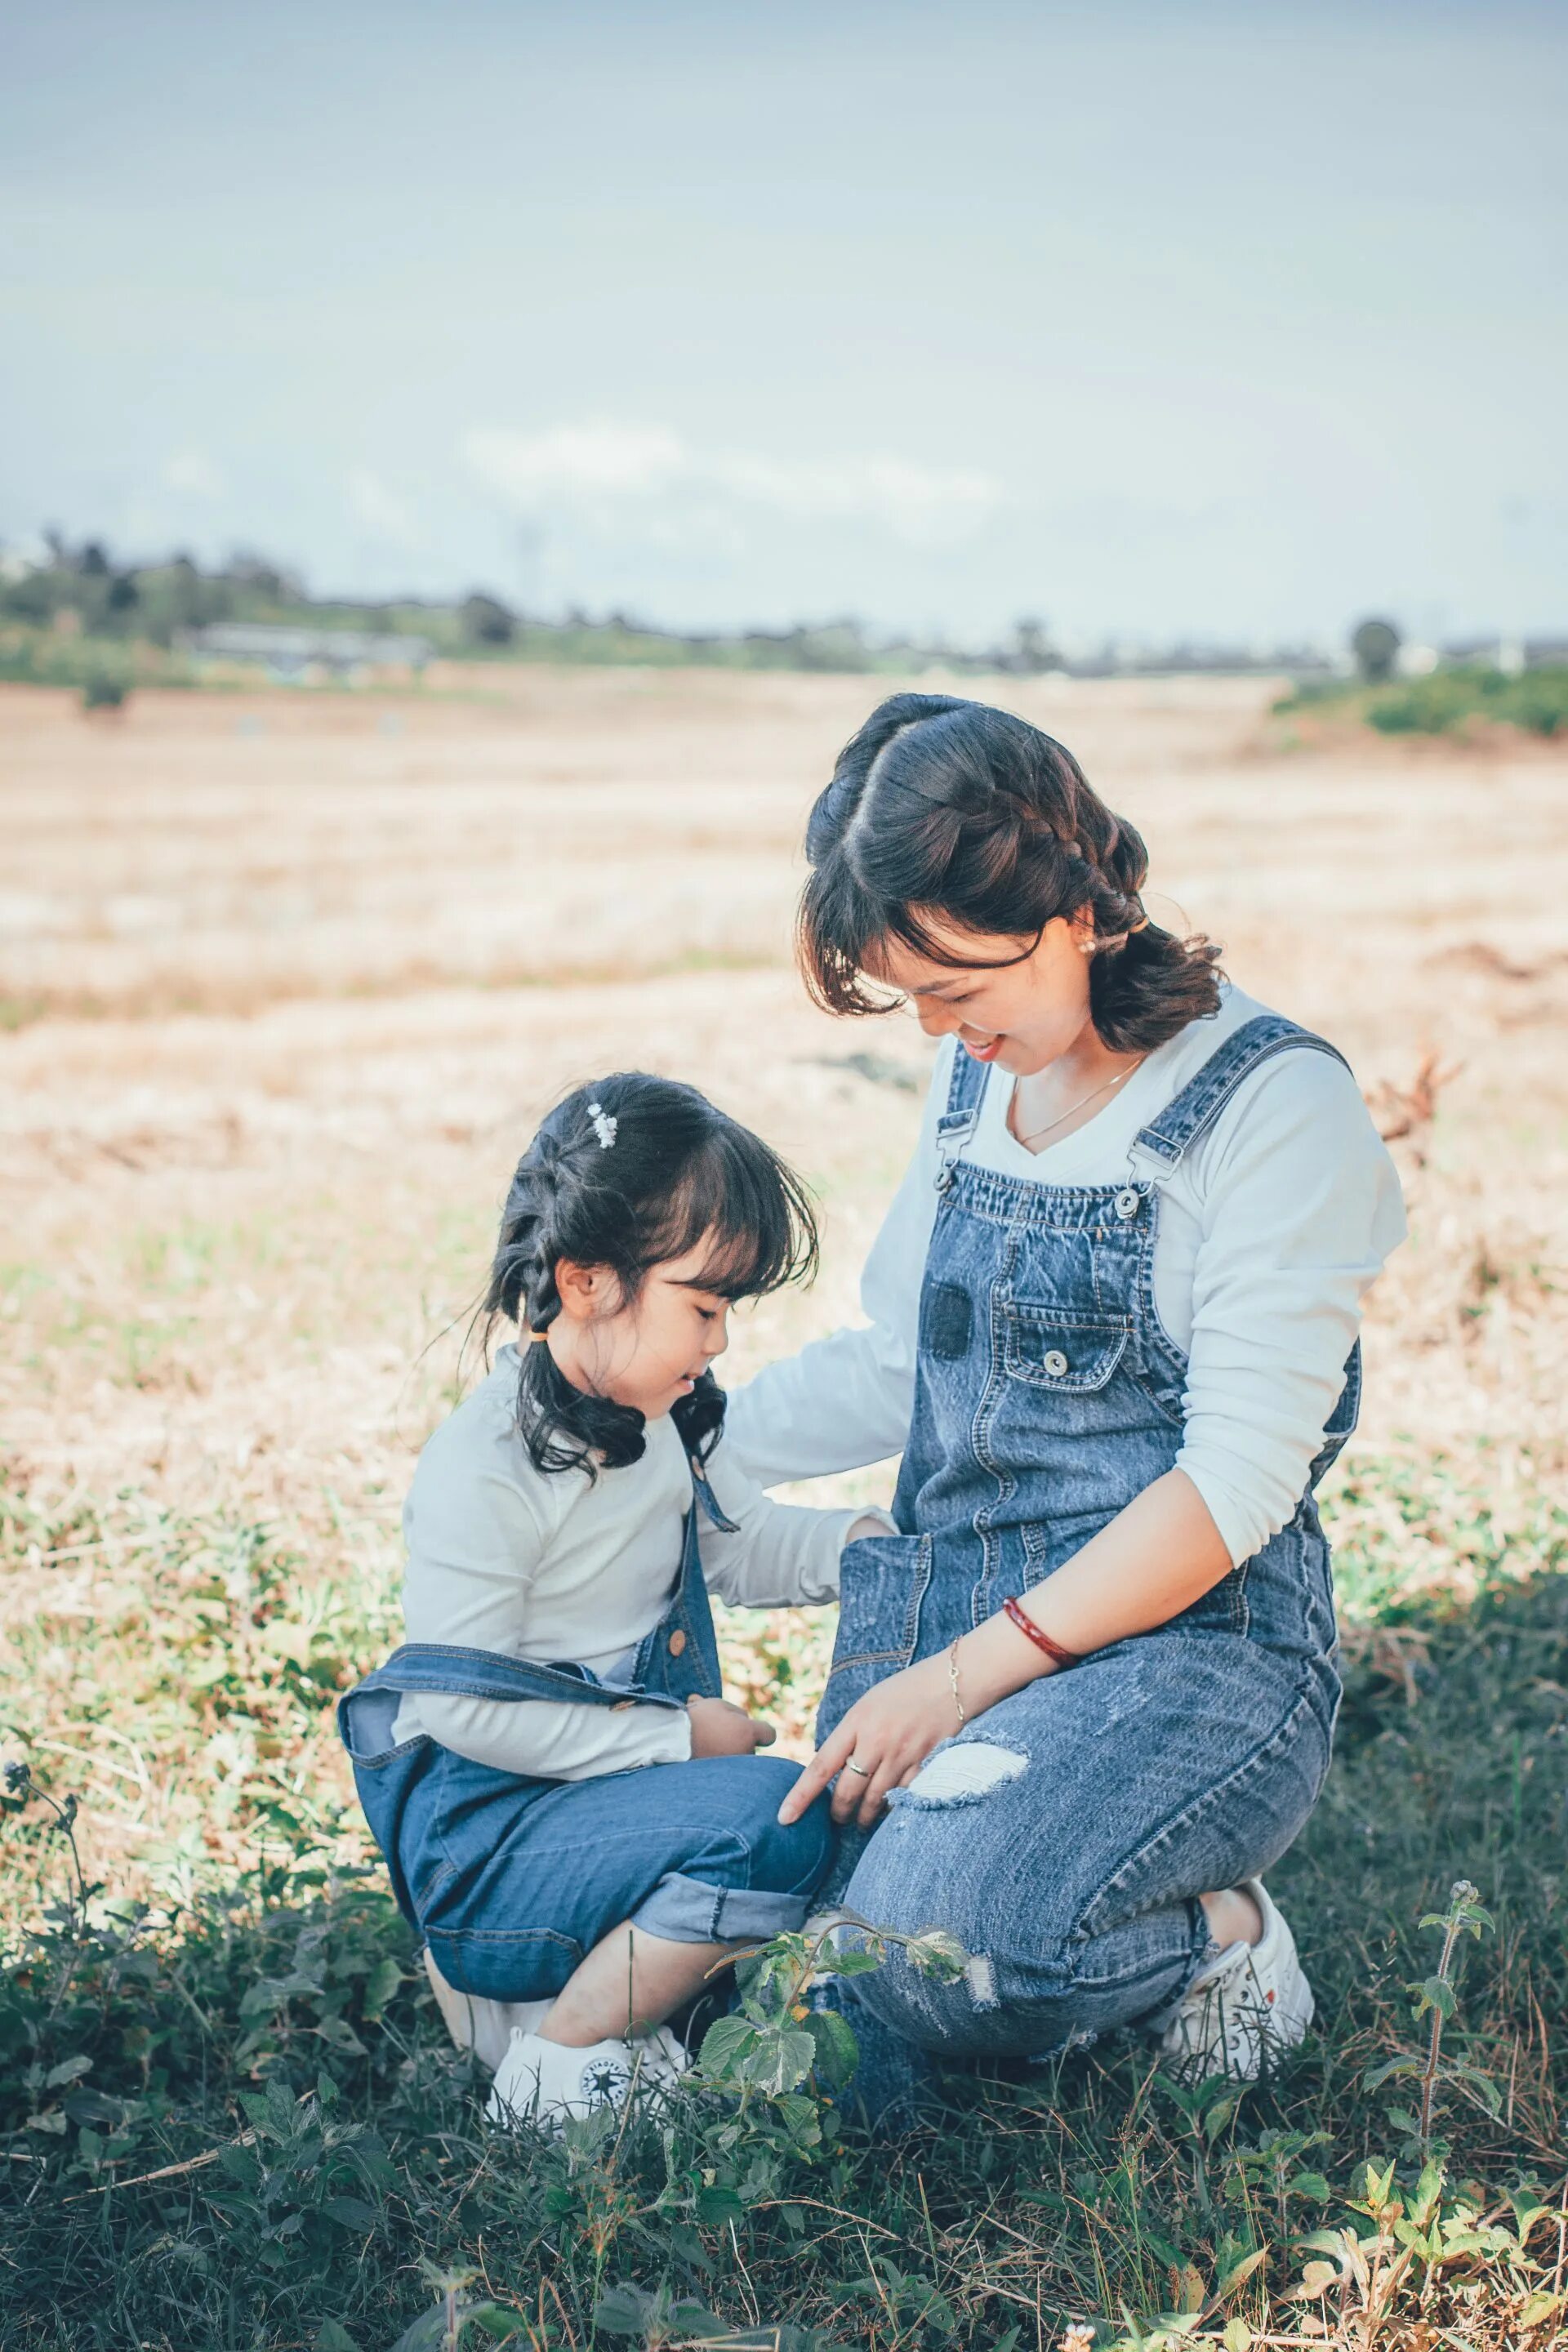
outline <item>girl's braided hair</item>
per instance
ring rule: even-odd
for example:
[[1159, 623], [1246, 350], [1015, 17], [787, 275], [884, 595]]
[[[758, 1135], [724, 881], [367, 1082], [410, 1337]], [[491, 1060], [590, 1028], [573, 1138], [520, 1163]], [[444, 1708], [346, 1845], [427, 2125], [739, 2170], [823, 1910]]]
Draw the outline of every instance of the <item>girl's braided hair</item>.
[[1218, 948], [1205, 937], [1181, 938], [1146, 919], [1140, 896], [1149, 866], [1142, 839], [1096, 795], [1070, 751], [1015, 715], [954, 697], [903, 693], [884, 700], [844, 750], [809, 821], [806, 847], [812, 867], [797, 919], [801, 960], [810, 992], [828, 1011], [865, 1014], [889, 1009], [865, 984], [867, 963], [889, 940], [948, 968], [973, 967], [932, 925], [1020, 940], [1022, 962], [1052, 919], [1089, 912], [1097, 948], [1089, 967], [1091, 1019], [1103, 1042], [1116, 1051], [1150, 1051], [1219, 1007]]
[[[505, 1203], [489, 1286], [476, 1316], [487, 1346], [498, 1321], [516, 1321], [521, 1338], [518, 1420], [534, 1466], [547, 1473], [624, 1466], [646, 1450], [642, 1412], [576, 1388], [560, 1373], [547, 1346], [527, 1344], [562, 1312], [555, 1271], [562, 1261], [612, 1269], [626, 1303], [635, 1301], [650, 1269], [700, 1250], [705, 1254], [692, 1285], [731, 1299], [761, 1296], [815, 1272], [818, 1244], [814, 1213], [801, 1181], [766, 1143], [687, 1085], [637, 1072], [616, 1074], [572, 1092], [550, 1113], [518, 1164]], [[688, 1453], [705, 1459], [723, 1426], [724, 1395], [709, 1371], [671, 1412]]]

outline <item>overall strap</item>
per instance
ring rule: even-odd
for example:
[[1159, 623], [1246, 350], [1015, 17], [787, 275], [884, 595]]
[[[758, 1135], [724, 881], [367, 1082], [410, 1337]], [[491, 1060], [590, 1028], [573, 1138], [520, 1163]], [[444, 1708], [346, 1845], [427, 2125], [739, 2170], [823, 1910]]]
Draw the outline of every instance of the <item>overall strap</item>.
[[[613, 1708], [627, 1703], [627, 1690], [599, 1682], [586, 1668], [571, 1662], [543, 1664], [480, 1649], [434, 1643], [405, 1643], [349, 1695], [356, 1698], [376, 1690], [437, 1693], [494, 1701], [552, 1699]], [[650, 1694], [645, 1700], [637, 1694], [640, 1703], [674, 1706], [679, 1702]]]
[[936, 1138], [938, 1166], [934, 1181], [938, 1192], [948, 1191], [953, 1181], [955, 1164], [971, 1139], [977, 1125], [989, 1075], [989, 1066], [975, 1062], [955, 1041], [946, 1107], [937, 1122]]
[[1262, 1065], [1283, 1052], [1302, 1049], [1326, 1054], [1349, 1067], [1335, 1046], [1279, 1014], [1258, 1014], [1227, 1037], [1188, 1082], [1136, 1137], [1129, 1153], [1135, 1165], [1141, 1162], [1159, 1180], [1173, 1173], [1189, 1150], [1210, 1129], [1239, 1087]]
[[688, 1463], [697, 1504], [713, 1527], [724, 1533], [738, 1533], [740, 1528], [722, 1511], [701, 1464], [695, 1454], [689, 1454]]

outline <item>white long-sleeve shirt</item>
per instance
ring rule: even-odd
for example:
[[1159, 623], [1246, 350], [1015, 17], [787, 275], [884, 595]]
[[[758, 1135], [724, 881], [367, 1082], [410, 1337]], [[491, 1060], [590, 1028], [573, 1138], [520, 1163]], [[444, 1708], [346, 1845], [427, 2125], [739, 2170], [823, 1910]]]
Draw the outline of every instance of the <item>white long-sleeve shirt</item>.
[[[1304, 1048], [1278, 1055], [1243, 1081], [1215, 1124], [1162, 1184], [1153, 1268], [1156, 1307], [1168, 1336], [1189, 1355], [1180, 1465], [1197, 1487], [1237, 1565], [1249, 1557], [1292, 1516], [1342, 1386], [1365, 1292], [1406, 1230], [1398, 1178], [1351, 1073], [1336, 1058]], [[764, 1486], [865, 1465], [902, 1449], [912, 1408], [920, 1291], [936, 1208], [936, 1121], [947, 1100], [954, 1046], [940, 1050], [915, 1156], [868, 1257], [860, 1291], [866, 1326], [843, 1329], [763, 1371], [731, 1398], [725, 1445]], [[1106, 1186], [1145, 1174], [1127, 1156], [1135, 1138], [1233, 1032], [1268, 1008], [1227, 985], [1217, 1018], [1194, 1023], [1149, 1056], [1092, 1121], [1037, 1155], [1019, 1144], [1006, 1124], [1014, 1081], [994, 1066], [966, 1162], [1045, 1184]]]
[[[589, 1480], [579, 1471], [543, 1475], [531, 1465], [517, 1420], [518, 1350], [500, 1349], [493, 1370], [432, 1435], [421, 1455], [403, 1516], [407, 1555], [404, 1603], [407, 1640], [490, 1650], [537, 1662], [574, 1661], [610, 1681], [628, 1670], [635, 1648], [665, 1613], [676, 1591], [692, 1485], [681, 1440], [668, 1417], [648, 1423], [644, 1457]], [[499, 1702], [424, 1693], [403, 1697], [393, 1734], [399, 1742], [424, 1731], [460, 1755], [509, 1772], [572, 1780], [691, 1755], [687, 1712], [643, 1705], [617, 1711], [571, 1701]], [[735, 1605], [760, 1607], [827, 1602], [837, 1597], [839, 1556], [851, 1527], [868, 1518], [891, 1527], [885, 1516], [856, 1508], [814, 1509], [773, 1503], [720, 1444], [706, 1471], [733, 1535], [700, 1522], [703, 1576], [710, 1593]]]

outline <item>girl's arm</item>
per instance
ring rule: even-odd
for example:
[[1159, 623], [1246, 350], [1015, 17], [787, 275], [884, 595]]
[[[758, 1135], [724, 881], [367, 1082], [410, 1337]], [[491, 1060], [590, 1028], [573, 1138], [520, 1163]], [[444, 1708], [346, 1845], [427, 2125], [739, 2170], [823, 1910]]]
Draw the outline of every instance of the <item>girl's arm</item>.
[[582, 1780], [648, 1764], [688, 1760], [692, 1753], [690, 1719], [685, 1711], [634, 1706], [622, 1710], [552, 1700], [497, 1702], [420, 1693], [417, 1708], [422, 1727], [441, 1745], [471, 1760], [506, 1773], [560, 1780]]
[[867, 1261], [859, 1292], [866, 1325], [843, 1328], [767, 1368], [730, 1398], [724, 1444], [728, 1455], [763, 1486], [872, 1465], [903, 1450], [912, 1408], [921, 1287], [935, 1212], [936, 1123], [948, 1089], [953, 1048], [949, 1043], [939, 1053], [915, 1152]]
[[[1020, 1605], [1059, 1645], [1085, 1655], [1170, 1622], [1266, 1542], [1294, 1513], [1339, 1391], [1360, 1319], [1360, 1300], [1405, 1230], [1397, 1179], [1349, 1073], [1327, 1057], [1305, 1049], [1270, 1064], [1230, 1108], [1206, 1146], [1203, 1180], [1205, 1236], [1195, 1263], [1184, 1437], [1177, 1465], [1152, 1483]], [[790, 1796], [791, 1819], [853, 1754], [874, 1777], [845, 1776], [834, 1799], [838, 1818], [875, 1819], [889, 1788], [908, 1784], [932, 1747], [959, 1729], [946, 1654], [887, 1679], [854, 1706]], [[962, 1638], [959, 1652], [960, 1696], [970, 1717], [1056, 1667], [1000, 1614]]]

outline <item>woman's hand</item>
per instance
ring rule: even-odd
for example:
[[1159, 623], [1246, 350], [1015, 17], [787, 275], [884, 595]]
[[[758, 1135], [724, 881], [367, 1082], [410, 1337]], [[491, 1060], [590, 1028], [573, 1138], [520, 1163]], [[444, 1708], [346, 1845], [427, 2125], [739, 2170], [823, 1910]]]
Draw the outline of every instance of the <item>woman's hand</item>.
[[[1166, 1622], [1221, 1580], [1232, 1566], [1228, 1550], [1198, 1490], [1181, 1470], [1171, 1470], [1154, 1481], [1023, 1602], [1027, 1614], [1037, 1609], [1056, 1640], [1082, 1656]], [[947, 1653], [889, 1676], [857, 1702], [796, 1781], [779, 1811], [781, 1822], [797, 1819], [835, 1776], [840, 1776], [831, 1806], [835, 1820], [871, 1826], [883, 1811], [889, 1790], [908, 1785], [935, 1745], [960, 1729]], [[958, 1645], [959, 1688], [967, 1721], [1056, 1668], [1000, 1612], [963, 1635]]]
[[856, 1816], [862, 1827], [870, 1827], [884, 1810], [889, 1790], [908, 1785], [934, 1747], [960, 1728], [945, 1654], [890, 1675], [857, 1701], [805, 1769], [780, 1808], [778, 1819], [786, 1824], [799, 1819], [836, 1774], [840, 1775], [830, 1810], [840, 1824]]
[[686, 1702], [691, 1727], [691, 1758], [751, 1755], [757, 1748], [773, 1745], [777, 1736], [773, 1726], [751, 1717], [743, 1709], [721, 1698], [694, 1696]]

